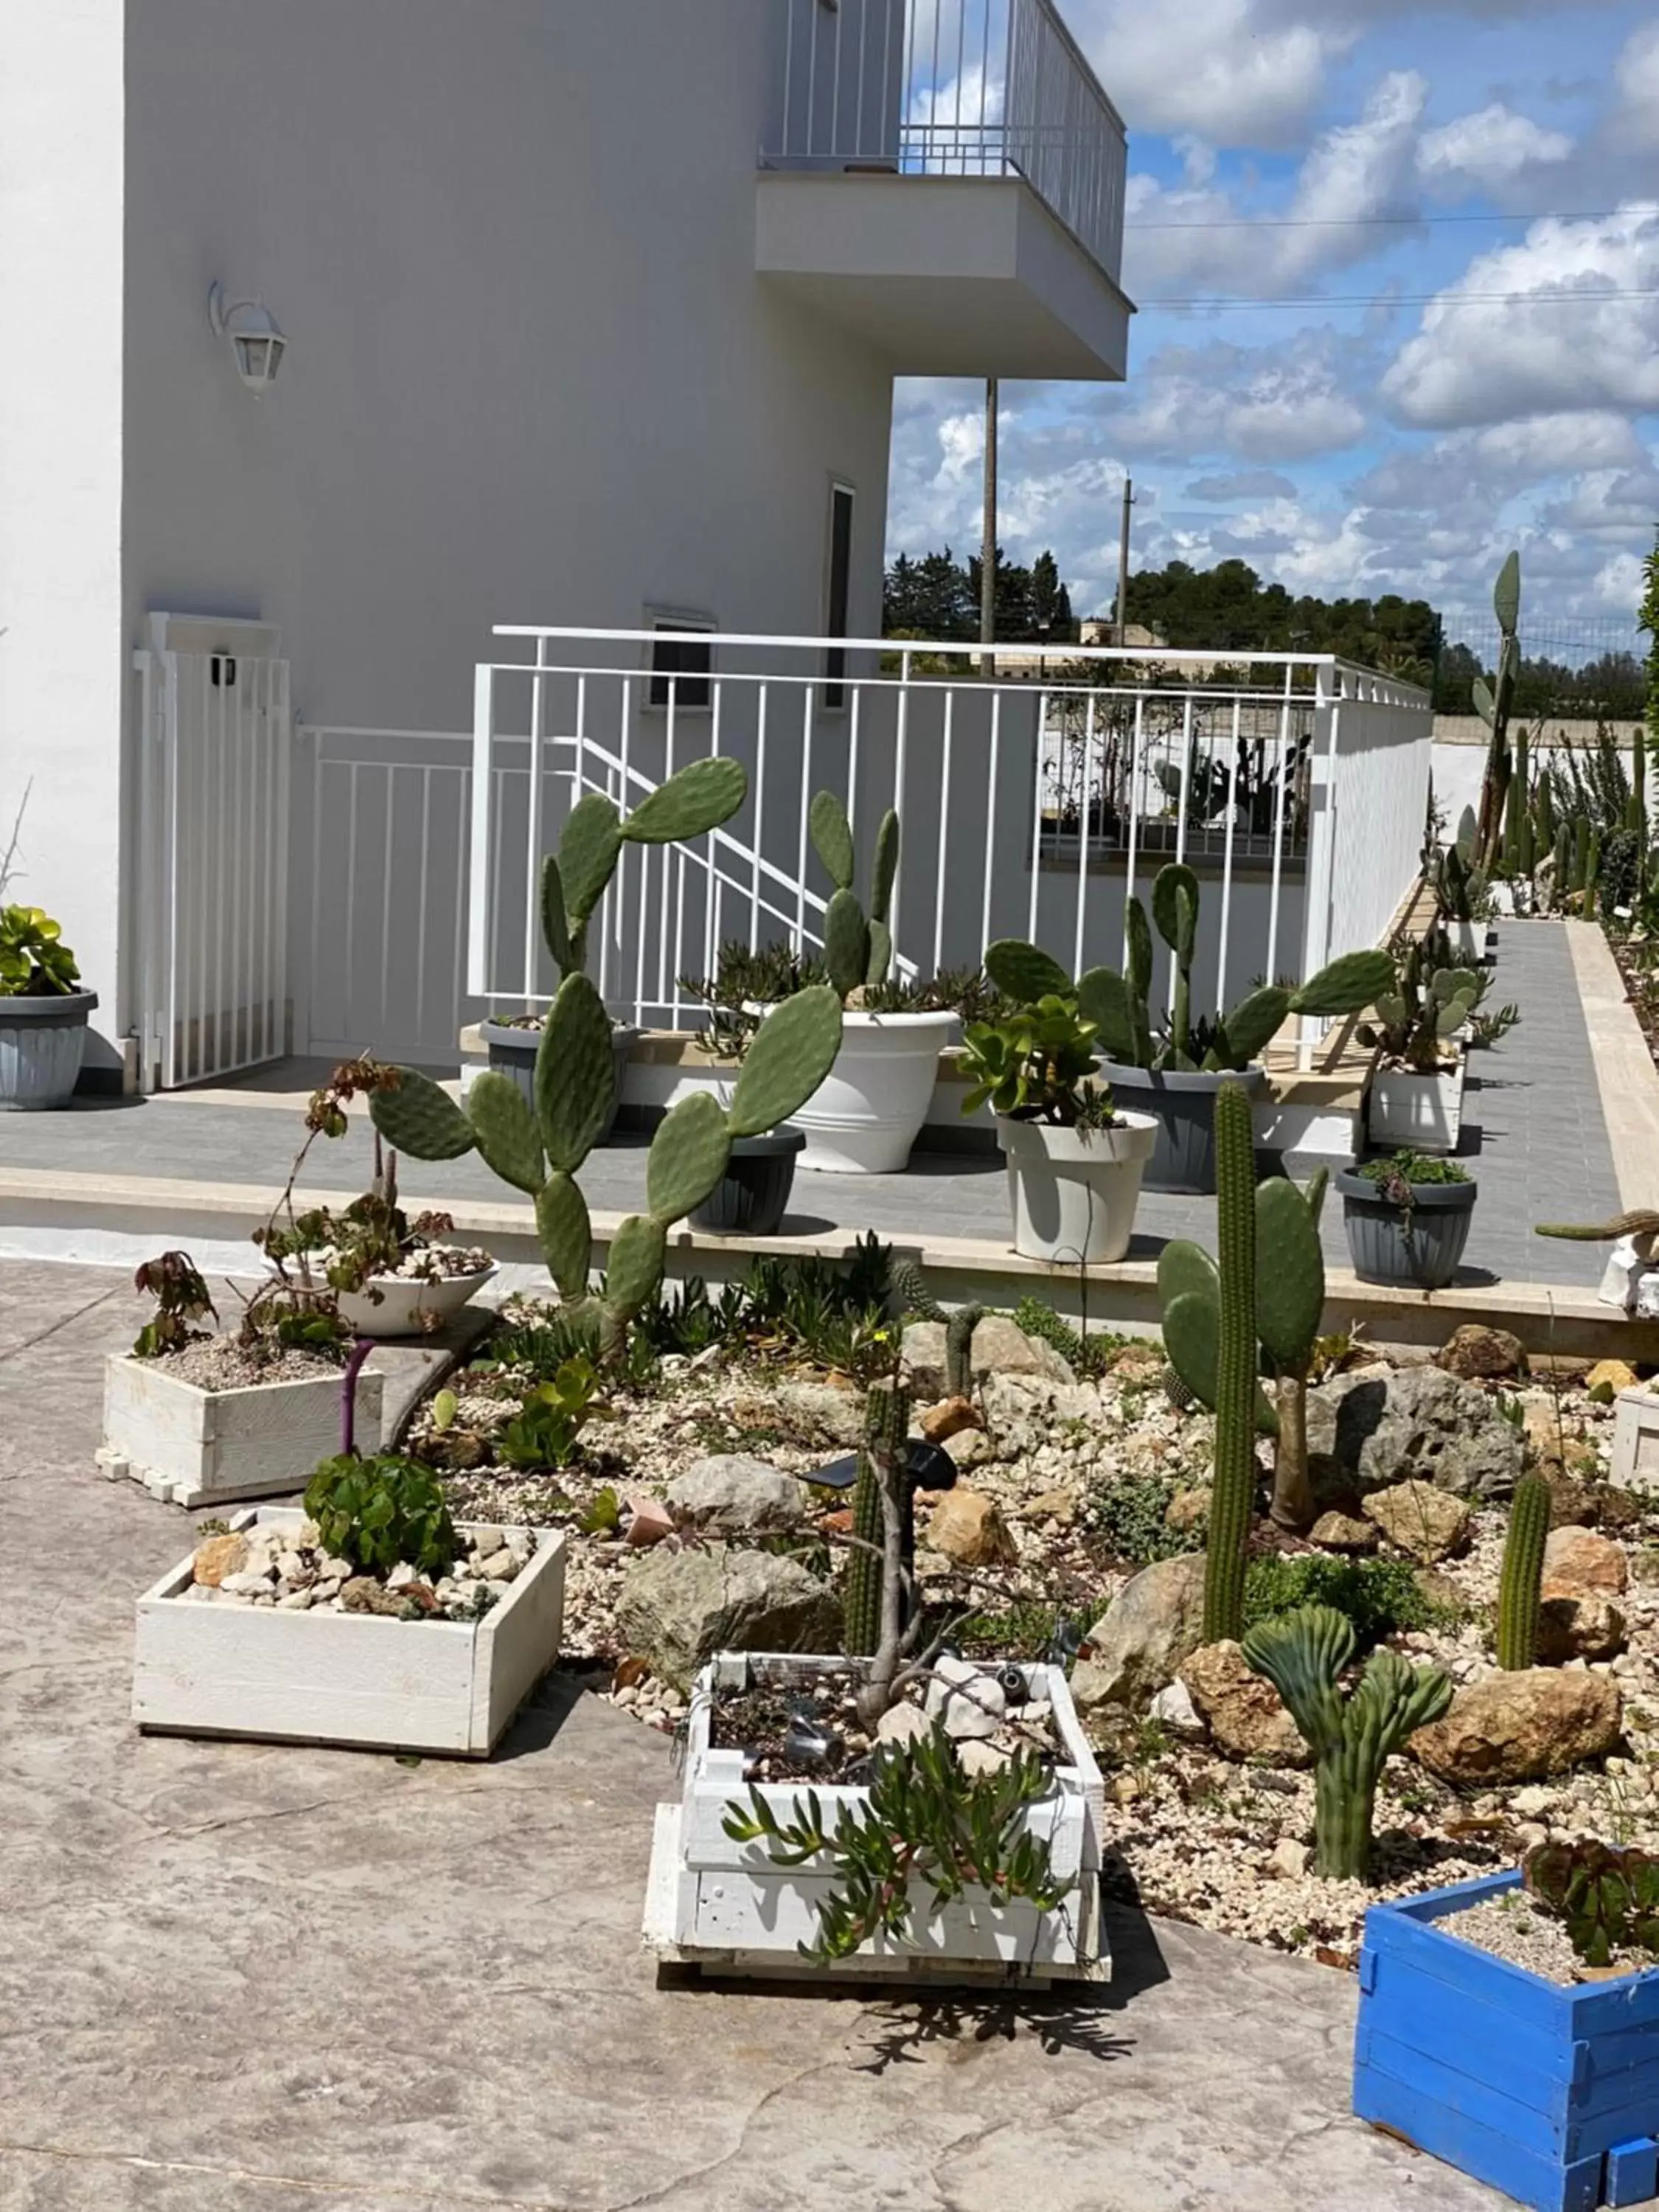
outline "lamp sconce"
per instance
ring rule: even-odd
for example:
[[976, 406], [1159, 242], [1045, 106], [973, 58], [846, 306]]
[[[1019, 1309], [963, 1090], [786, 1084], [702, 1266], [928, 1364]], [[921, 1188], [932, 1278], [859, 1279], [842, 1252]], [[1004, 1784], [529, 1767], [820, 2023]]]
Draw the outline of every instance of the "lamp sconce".
[[220, 283], [212, 284], [207, 305], [210, 324], [215, 336], [228, 341], [239, 377], [250, 390], [261, 394], [274, 383], [287, 345], [286, 337], [262, 301], [233, 299]]

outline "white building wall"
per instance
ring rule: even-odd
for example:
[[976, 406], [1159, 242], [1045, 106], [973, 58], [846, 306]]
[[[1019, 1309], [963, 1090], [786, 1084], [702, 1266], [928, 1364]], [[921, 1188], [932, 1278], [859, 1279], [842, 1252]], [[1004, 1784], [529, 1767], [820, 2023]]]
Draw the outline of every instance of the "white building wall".
[[[9, 9], [0, 83], [0, 849], [29, 786], [21, 839], [21, 872], [10, 894], [57, 915], [102, 1007], [97, 1023], [106, 1036], [118, 1032], [116, 981], [123, 781], [121, 735], [127, 642], [121, 610], [123, 175], [122, 0], [52, 0], [52, 6]], [[92, 1058], [107, 1066], [114, 1054], [95, 1046]]]

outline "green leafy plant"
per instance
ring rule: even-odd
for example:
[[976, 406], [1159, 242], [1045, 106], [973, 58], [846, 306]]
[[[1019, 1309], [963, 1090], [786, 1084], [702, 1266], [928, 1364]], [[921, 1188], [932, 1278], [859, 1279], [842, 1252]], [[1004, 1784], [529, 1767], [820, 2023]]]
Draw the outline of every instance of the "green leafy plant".
[[1385, 1761], [1416, 1729], [1441, 1717], [1451, 1704], [1452, 1685], [1441, 1668], [1414, 1668], [1387, 1646], [1372, 1651], [1352, 1693], [1344, 1700], [1337, 1684], [1358, 1649], [1353, 1626], [1345, 1615], [1327, 1606], [1309, 1606], [1250, 1628], [1241, 1640], [1246, 1664], [1272, 1681], [1316, 1759], [1315, 1869], [1326, 1879], [1364, 1881], [1369, 1869], [1376, 1793]]
[[15, 904], [0, 908], [0, 996], [61, 996], [74, 992], [79, 981], [79, 969], [71, 950], [62, 942], [60, 925], [40, 908]]
[[1118, 1474], [1092, 1484], [1079, 1508], [1079, 1519], [1083, 1527], [1103, 1540], [1115, 1558], [1137, 1567], [1200, 1549], [1206, 1538], [1203, 1526], [1170, 1528], [1166, 1516], [1177, 1492], [1175, 1483], [1160, 1475]]
[[1342, 1557], [1312, 1552], [1292, 1554], [1267, 1553], [1251, 1558], [1247, 1565], [1243, 1615], [1247, 1628], [1316, 1604], [1341, 1613], [1353, 1626], [1358, 1650], [1363, 1653], [1393, 1635], [1449, 1624], [1449, 1610], [1428, 1599], [1414, 1569], [1406, 1560]]
[[1109, 1090], [1090, 1083], [1098, 1066], [1094, 1024], [1083, 1019], [1073, 1000], [1051, 994], [994, 1023], [972, 1024], [966, 1030], [961, 1066], [969, 1085], [961, 1109], [967, 1115], [988, 1103], [1000, 1116], [1084, 1130], [1111, 1125], [1115, 1120]]
[[1526, 1893], [1543, 1911], [1563, 1925], [1577, 1954], [1587, 1966], [1602, 1969], [1611, 1965], [1614, 1950], [1659, 1951], [1659, 1856], [1639, 1849], [1619, 1850], [1595, 1839], [1537, 1844], [1527, 1853], [1522, 1866]]
[[578, 1524], [583, 1533], [589, 1535], [614, 1534], [621, 1526], [622, 1516], [621, 1502], [614, 1488], [607, 1485], [599, 1490], [578, 1516]]
[[506, 1426], [501, 1439], [501, 1455], [512, 1468], [527, 1470], [564, 1468], [574, 1455], [584, 1427], [594, 1418], [610, 1418], [610, 1410], [601, 1403], [602, 1383], [597, 1370], [586, 1352], [578, 1352], [562, 1363], [552, 1377], [538, 1384], [523, 1400], [519, 1414]]
[[1439, 916], [1468, 925], [1483, 918], [1488, 897], [1486, 873], [1476, 865], [1477, 821], [1473, 810], [1466, 809], [1461, 822], [1456, 841], [1437, 854], [1433, 873]]
[[317, 1524], [325, 1551], [349, 1560], [363, 1572], [383, 1577], [394, 1565], [406, 1562], [426, 1578], [447, 1575], [456, 1557], [459, 1540], [441, 1486], [428, 1468], [392, 1453], [363, 1458], [352, 1454], [331, 1458], [319, 1466], [304, 1492], [304, 1512]]
[[817, 1903], [817, 1940], [798, 1948], [815, 1965], [848, 1958], [879, 1934], [900, 1944], [913, 1942], [915, 1911], [922, 1900], [928, 1917], [970, 1889], [985, 1891], [996, 1906], [1024, 1900], [1043, 1911], [1057, 1911], [1074, 1887], [1074, 1878], [1056, 1874], [1047, 1840], [1027, 1832], [1026, 1810], [1052, 1789], [1052, 1779], [1035, 1753], [1020, 1753], [994, 1774], [969, 1778], [957, 1766], [950, 1740], [938, 1728], [913, 1742], [878, 1748], [873, 1758], [867, 1801], [848, 1802], [829, 1819], [816, 1791], [795, 1797], [792, 1820], [780, 1820], [759, 1787], [751, 1785], [748, 1807], [735, 1800], [726, 1806], [723, 1830], [734, 1842], [764, 1842], [773, 1865], [792, 1869], [823, 1856], [831, 1862], [836, 1887]]
[[810, 834], [816, 855], [836, 887], [823, 918], [823, 959], [830, 981], [846, 1004], [862, 988], [884, 983], [891, 967], [894, 949], [890, 927], [891, 902], [899, 857], [900, 828], [897, 813], [890, 808], [878, 824], [872, 864], [870, 908], [867, 915], [854, 894], [855, 856], [853, 835], [845, 807], [834, 793], [824, 789], [813, 796], [809, 813]]
[[1108, 1371], [1115, 1358], [1133, 1339], [1104, 1331], [1084, 1333], [1077, 1329], [1045, 1301], [1028, 1295], [1014, 1309], [1013, 1320], [1024, 1334], [1046, 1343], [1066, 1360], [1077, 1375], [1085, 1379], [1097, 1379]]
[[187, 1253], [171, 1249], [140, 1265], [134, 1276], [135, 1290], [155, 1297], [156, 1314], [140, 1331], [132, 1347], [133, 1356], [142, 1359], [155, 1358], [182, 1349], [190, 1343], [203, 1340], [209, 1333], [191, 1326], [198, 1321], [218, 1316], [204, 1280]]
[[1491, 1012], [1476, 1010], [1469, 1018], [1469, 1042], [1472, 1046], [1485, 1048], [1494, 1045], [1520, 1024], [1521, 1018], [1518, 1007], [1512, 1002], [1508, 1002]]

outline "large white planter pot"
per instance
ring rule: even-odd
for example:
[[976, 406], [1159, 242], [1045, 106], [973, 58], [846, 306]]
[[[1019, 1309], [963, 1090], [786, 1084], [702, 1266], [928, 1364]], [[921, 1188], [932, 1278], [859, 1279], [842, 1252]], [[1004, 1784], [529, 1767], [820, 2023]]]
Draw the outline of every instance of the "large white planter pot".
[[461, 1309], [500, 1272], [494, 1264], [473, 1274], [427, 1281], [392, 1275], [371, 1277], [370, 1288], [380, 1294], [378, 1301], [366, 1291], [338, 1293], [338, 1307], [343, 1320], [356, 1336], [379, 1340], [431, 1334]]
[[[497, 1604], [477, 1620], [403, 1620], [362, 1613], [201, 1603], [189, 1599], [193, 1559], [188, 1557], [137, 1601], [132, 1717], [146, 1731], [307, 1742], [483, 1758], [487, 1756], [534, 1685], [557, 1659], [562, 1629], [566, 1544], [562, 1532], [537, 1528], [533, 1554]], [[295, 1509], [266, 1507], [237, 1514], [230, 1527], [301, 1526], [305, 1516]]]
[[949, 1012], [878, 1014], [848, 1010], [843, 1016], [842, 1042], [831, 1072], [819, 1089], [790, 1121], [806, 1135], [807, 1145], [797, 1164], [804, 1170], [842, 1174], [902, 1173], [932, 1102], [941, 1054], [951, 1041], [957, 1018]]
[[[833, 1864], [819, 1858], [794, 1869], [774, 1866], [764, 1843], [735, 1843], [723, 1830], [727, 1804], [749, 1801], [742, 1750], [711, 1748], [711, 1711], [715, 1688], [743, 1688], [757, 1680], [793, 1686], [848, 1664], [843, 1658], [767, 1654], [720, 1654], [698, 1676], [690, 1709], [681, 1796], [658, 1806], [644, 1925], [646, 1942], [662, 1957], [717, 1973], [786, 1974], [792, 1978], [823, 1972], [855, 1980], [891, 1977], [939, 1982], [1109, 1978], [1109, 1964], [1098, 1911], [1104, 1784], [1079, 1725], [1062, 1669], [1036, 1663], [1024, 1668], [1031, 1696], [1049, 1700], [1063, 1754], [1048, 1793], [1026, 1808], [1025, 1829], [1048, 1840], [1055, 1872], [1078, 1878], [1078, 1886], [1054, 1913], [1020, 1900], [996, 1905], [984, 1891], [970, 1890], [926, 1921], [918, 1914], [910, 1946], [879, 1936], [827, 1970], [805, 1966], [797, 1948], [817, 1936], [817, 1902], [836, 1886]], [[868, 1790], [860, 1786], [812, 1784], [827, 1821], [867, 1806]], [[762, 1795], [784, 1820], [807, 1784], [762, 1784]]]
[[1124, 1114], [1120, 1126], [1086, 1133], [998, 1116], [998, 1139], [1006, 1160], [1015, 1251], [1023, 1257], [1075, 1266], [1116, 1262], [1129, 1249], [1145, 1169], [1156, 1143], [1160, 1124], [1151, 1115]]
[[[166, 1362], [114, 1354], [106, 1364], [103, 1443], [95, 1457], [108, 1476], [137, 1479], [162, 1501], [189, 1508], [303, 1488], [319, 1462], [339, 1450], [342, 1378], [333, 1374], [212, 1391], [175, 1378]], [[382, 1376], [368, 1370], [358, 1375], [356, 1391], [356, 1434], [364, 1453], [378, 1450], [382, 1433]]]
[[1372, 1078], [1367, 1109], [1368, 1139], [1374, 1149], [1408, 1148], [1430, 1155], [1455, 1152], [1459, 1139], [1465, 1068], [1461, 1060], [1455, 1067], [1427, 1074], [1403, 1069], [1379, 1068]]
[[1460, 966], [1475, 966], [1483, 962], [1486, 952], [1490, 926], [1485, 921], [1449, 921], [1444, 926], [1455, 959]]

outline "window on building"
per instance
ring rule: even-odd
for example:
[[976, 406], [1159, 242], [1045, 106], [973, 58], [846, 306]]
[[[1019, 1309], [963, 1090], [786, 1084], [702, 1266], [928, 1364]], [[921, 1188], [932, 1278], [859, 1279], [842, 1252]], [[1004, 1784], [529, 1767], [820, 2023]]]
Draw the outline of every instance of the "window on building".
[[672, 702], [677, 710], [708, 710], [712, 702], [712, 636], [715, 625], [703, 617], [653, 617], [651, 625], [653, 631], [648, 698], [651, 708], [666, 709]]
[[[826, 603], [826, 636], [842, 640], [848, 635], [854, 492], [850, 487], [836, 483], [831, 489]], [[846, 703], [847, 654], [843, 649], [832, 646], [826, 655], [825, 705], [831, 709], [843, 708]]]

